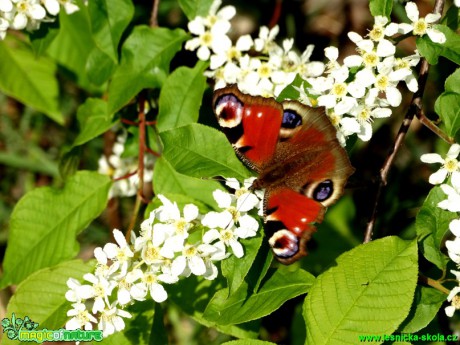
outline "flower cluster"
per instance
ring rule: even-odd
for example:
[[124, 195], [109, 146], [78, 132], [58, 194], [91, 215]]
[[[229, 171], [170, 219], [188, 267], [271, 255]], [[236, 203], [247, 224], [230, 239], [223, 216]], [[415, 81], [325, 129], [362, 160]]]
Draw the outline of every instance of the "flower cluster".
[[26, 29], [30, 31], [37, 30], [42, 22], [49, 22], [53, 21], [60, 11], [62, 6], [68, 15], [79, 10], [78, 6], [71, 0], [0, 0], [0, 39], [4, 39], [8, 29], [21, 30]]
[[[112, 149], [112, 154], [108, 157], [104, 155], [99, 159], [98, 166], [99, 164], [98, 172], [102, 174], [107, 175], [114, 179], [114, 182], [109, 193], [109, 197], [127, 197], [136, 195], [139, 183], [139, 175], [137, 174], [138, 164], [137, 157], [124, 157], [123, 154], [125, 150], [125, 144], [127, 137], [126, 131], [119, 135], [118, 135]], [[151, 155], [144, 155], [144, 183], [150, 183], [153, 178], [153, 167], [155, 159], [155, 156]]]
[[147, 219], [142, 222], [139, 236], [132, 235], [129, 244], [121, 232], [115, 228], [113, 232], [116, 243], [108, 243], [103, 248], [99, 247], [94, 250], [97, 265], [94, 273], [85, 274], [83, 285], [77, 279], [70, 278], [67, 283], [69, 289], [66, 294], [66, 299], [72, 303], [72, 307], [67, 314], [70, 318], [66, 325], [66, 329], [93, 329], [94, 324], [107, 336], [125, 328], [124, 319], [132, 316], [124, 308], [135, 302], [150, 298], [159, 303], [165, 301], [169, 295], [163, 285], [177, 283], [179, 279], [195, 275], [213, 281], [218, 275], [218, 269], [215, 263], [224, 259], [233, 254], [238, 257], [244, 256], [244, 250], [239, 240], [255, 236], [259, 227], [258, 221], [247, 213], [252, 210], [260, 208], [261, 200], [257, 195], [250, 192], [248, 188], [252, 183], [252, 179], [246, 180], [242, 188], [236, 180], [227, 180], [227, 185], [235, 189], [235, 193], [231, 194], [217, 189], [213, 194], [220, 210], [201, 214], [196, 206], [192, 204], [185, 205], [182, 212], [177, 205], [161, 195], [158, 196], [163, 205], [152, 211]]
[[280, 47], [275, 41], [279, 30], [277, 26], [271, 28], [261, 27], [258, 37], [254, 40], [248, 35], [241, 36], [233, 46], [228, 34], [231, 28], [230, 21], [236, 12], [234, 7], [226, 6], [219, 10], [220, 0], [215, 0], [208, 17], [197, 17], [189, 23], [188, 27], [191, 33], [197, 36], [188, 41], [185, 47], [190, 50], [197, 50], [198, 59], [210, 61], [210, 69], [205, 72], [207, 76], [215, 79], [215, 88], [236, 83], [242, 92], [269, 97], [276, 96], [299, 75], [305, 82], [296, 88], [299, 92], [299, 101], [310, 106], [323, 106], [337, 130], [337, 137], [344, 146], [347, 137], [355, 133], [362, 141], [368, 141], [372, 135], [372, 119], [389, 117], [392, 113], [391, 107], [398, 107], [403, 97], [397, 87], [400, 82], [404, 82], [410, 91], [416, 92], [419, 86], [412, 70], [418, 63], [421, 58], [416, 50], [413, 55], [400, 58], [395, 56], [396, 48], [393, 42], [397, 35], [428, 35], [431, 40], [438, 43], [444, 43], [446, 39], [444, 34], [434, 28], [433, 24], [440, 18], [440, 14], [429, 14], [424, 18], [420, 16], [416, 5], [412, 2], [407, 3], [405, 8], [408, 17], [413, 23], [392, 23], [384, 16], [376, 16], [373, 27], [365, 37], [351, 31], [348, 36], [356, 46], [357, 54], [346, 57], [341, 65], [338, 60], [340, 51], [334, 47], [325, 48], [325, 55], [329, 62], [309, 61], [314, 47], [310, 44], [303, 53], [299, 54], [294, 48], [292, 39], [285, 39]]
[[[432, 184], [439, 185], [448, 198], [438, 203], [438, 207], [444, 210], [458, 214], [460, 211], [460, 163], [457, 158], [460, 153], [460, 144], [453, 144], [448, 151], [445, 157], [435, 153], [425, 154], [421, 156], [421, 160], [426, 163], [438, 163], [442, 164], [441, 168], [430, 176], [428, 181]], [[449, 228], [456, 239], [446, 241], [446, 247], [450, 258], [460, 269], [460, 219], [454, 219], [449, 223]], [[460, 309], [460, 296], [457, 296], [460, 291], [460, 271], [451, 270], [459, 282], [459, 286], [452, 289], [447, 298], [451, 305], [445, 308], [446, 313], [450, 318], [454, 314], [455, 310]], [[446, 181], [450, 176], [450, 180]]]

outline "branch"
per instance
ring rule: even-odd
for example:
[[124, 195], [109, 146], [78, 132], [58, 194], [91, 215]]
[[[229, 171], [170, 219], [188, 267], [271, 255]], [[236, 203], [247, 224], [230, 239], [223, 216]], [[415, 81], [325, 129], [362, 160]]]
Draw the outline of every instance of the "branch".
[[157, 27], [158, 25], [158, 9], [160, 0], [154, 0], [153, 3], [150, 19], [150, 27]]
[[[374, 206], [371, 217], [368, 223], [365, 231], [363, 244], [372, 241], [373, 228], [376, 220], [379, 200], [383, 189], [387, 182], [389, 171], [409, 129], [414, 116], [421, 117], [423, 113], [422, 106], [422, 100], [426, 84], [429, 68], [429, 63], [422, 57], [419, 72], [418, 83], [419, 87], [418, 91], [414, 93], [410, 106], [401, 125], [397, 135], [392, 149], [386, 159], [380, 171], [380, 179], [375, 198]], [[436, 0], [433, 11], [433, 13], [441, 13], [444, 5], [445, 0]]]
[[139, 148], [138, 167], [137, 171], [139, 180], [137, 194], [133, 214], [125, 237], [127, 241], [129, 241], [131, 232], [135, 225], [140, 209], [141, 203], [146, 201], [143, 196], [144, 182], [144, 157], [146, 150], [146, 128], [145, 103], [146, 101], [144, 92], [140, 92], [138, 99], [138, 105], [139, 111], [138, 115], [139, 137]]

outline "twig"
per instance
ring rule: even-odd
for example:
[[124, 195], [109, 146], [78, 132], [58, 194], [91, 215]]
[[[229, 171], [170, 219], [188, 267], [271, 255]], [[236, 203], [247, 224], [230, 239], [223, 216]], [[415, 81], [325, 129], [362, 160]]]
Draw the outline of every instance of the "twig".
[[145, 103], [146, 99], [145, 98], [144, 92], [140, 92], [138, 99], [138, 105], [139, 111], [138, 115], [139, 137], [139, 148], [138, 167], [137, 171], [139, 180], [138, 187], [137, 195], [133, 212], [127, 232], [125, 237], [129, 242], [131, 232], [135, 225], [140, 209], [141, 204], [146, 201], [143, 195], [144, 183], [144, 157], [146, 150], [146, 136]]
[[420, 274], [419, 273], [418, 280], [419, 282], [430, 286], [448, 295], [450, 292], [450, 290], [445, 287], [438, 281]]
[[[375, 198], [374, 206], [371, 217], [367, 225], [364, 235], [364, 239], [363, 243], [369, 243], [372, 239], [373, 230], [377, 215], [378, 205], [382, 190], [387, 183], [387, 179], [389, 171], [398, 152], [405, 138], [405, 136], [415, 115], [420, 118], [423, 113], [422, 106], [422, 100], [429, 70], [429, 63], [422, 57], [419, 72], [418, 83], [419, 87], [418, 91], [414, 93], [410, 106], [401, 125], [393, 147], [391, 151], [386, 159], [380, 172], [380, 179]], [[444, 5], [444, 0], [436, 0], [433, 11], [433, 13], [441, 13]]]
[[150, 27], [157, 27], [158, 25], [158, 9], [160, 0], [154, 0], [153, 3], [150, 19]]

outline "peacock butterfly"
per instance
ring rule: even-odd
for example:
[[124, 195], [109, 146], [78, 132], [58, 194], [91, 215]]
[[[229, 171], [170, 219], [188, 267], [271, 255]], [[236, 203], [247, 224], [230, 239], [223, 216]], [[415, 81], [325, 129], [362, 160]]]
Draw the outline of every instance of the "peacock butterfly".
[[314, 223], [322, 222], [326, 208], [337, 200], [342, 193], [347, 180], [354, 170], [350, 163], [346, 152], [337, 140], [335, 129], [323, 111], [309, 107], [298, 102], [287, 100], [280, 103], [274, 99], [248, 95], [241, 92], [235, 84], [215, 91], [213, 98], [213, 109], [220, 125], [230, 141], [240, 159], [250, 168], [259, 174], [250, 189], [265, 189], [264, 200], [265, 230], [275, 256], [282, 264], [289, 264], [306, 255], [306, 243], [316, 229]]

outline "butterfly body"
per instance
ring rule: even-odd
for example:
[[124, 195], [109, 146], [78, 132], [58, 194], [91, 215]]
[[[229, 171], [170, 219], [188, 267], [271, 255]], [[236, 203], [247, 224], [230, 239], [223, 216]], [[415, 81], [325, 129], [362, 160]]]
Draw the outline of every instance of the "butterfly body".
[[354, 172], [346, 153], [337, 140], [335, 129], [325, 114], [319, 110], [308, 107], [296, 101], [286, 101], [279, 103], [273, 99], [243, 94], [235, 85], [214, 91], [213, 107], [219, 122], [241, 160], [259, 175], [250, 189], [265, 189], [264, 204], [265, 222], [265, 231], [270, 237], [269, 242], [277, 259], [287, 265], [306, 255], [305, 244], [316, 229], [313, 223], [320, 223], [323, 219], [326, 207], [333, 203], [342, 194], [347, 178]]

